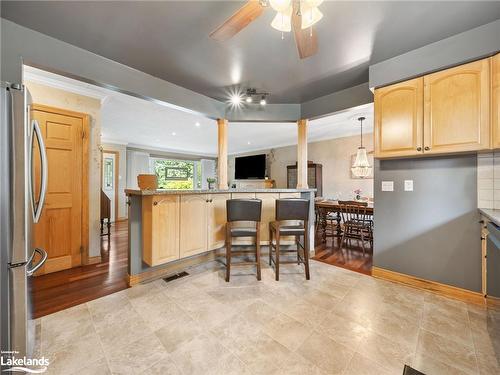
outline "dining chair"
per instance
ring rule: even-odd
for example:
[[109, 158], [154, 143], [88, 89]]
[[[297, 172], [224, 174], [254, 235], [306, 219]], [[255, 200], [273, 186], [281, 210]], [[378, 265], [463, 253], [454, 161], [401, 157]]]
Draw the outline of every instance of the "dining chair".
[[[231, 266], [242, 266], [255, 265], [257, 273], [257, 280], [261, 280], [260, 247], [260, 228], [262, 205], [261, 199], [230, 199], [226, 201], [226, 213], [227, 217], [226, 230], [226, 282], [230, 281]], [[245, 251], [246, 250], [236, 251], [232, 251], [232, 239], [236, 237], [250, 237], [255, 238], [255, 250]], [[232, 256], [238, 256], [251, 254], [255, 253], [255, 261], [241, 261], [232, 263]], [[232, 225], [236, 222], [254, 222], [256, 225], [241, 227]]]
[[[310, 202], [308, 199], [292, 198], [288, 199], [277, 199], [275, 209], [275, 221], [271, 222], [269, 228], [269, 266], [274, 262], [275, 269], [276, 281], [279, 281], [280, 264], [304, 264], [306, 279], [310, 280], [309, 263], [309, 250], [310, 252], [308, 226], [309, 218], [309, 206]], [[281, 248], [281, 240], [282, 236], [294, 236], [296, 239], [296, 250]], [[289, 260], [285, 261], [279, 256], [283, 253], [296, 252], [297, 256], [296, 260]], [[293, 225], [288, 225], [285, 221], [300, 221], [301, 223]], [[303, 246], [300, 242], [300, 237], [303, 237]], [[273, 245], [273, 236], [276, 242]], [[302, 248], [303, 255], [300, 254]]]
[[367, 212], [368, 202], [348, 201], [338, 201], [339, 208], [342, 218], [344, 228], [343, 229], [342, 238], [340, 244], [341, 250], [345, 241], [353, 239], [360, 240], [362, 241], [363, 255], [365, 255], [365, 242], [369, 241], [372, 248], [373, 244], [373, 234], [372, 226], [373, 228], [371, 217]]

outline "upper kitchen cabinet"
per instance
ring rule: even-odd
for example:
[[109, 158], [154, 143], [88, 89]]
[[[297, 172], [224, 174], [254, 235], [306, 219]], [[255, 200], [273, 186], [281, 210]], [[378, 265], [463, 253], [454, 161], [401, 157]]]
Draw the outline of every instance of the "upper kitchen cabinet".
[[422, 153], [423, 103], [423, 77], [418, 78], [381, 88], [375, 90], [375, 126], [374, 130], [375, 144], [375, 157], [392, 157], [418, 155]]
[[492, 135], [493, 139], [492, 142], [493, 148], [500, 148], [500, 54], [498, 54], [492, 58], [492, 105], [491, 109], [492, 113]]
[[424, 153], [431, 154], [450, 153], [488, 149], [490, 145], [490, 128], [489, 124], [490, 110], [490, 59], [485, 59], [424, 76]]

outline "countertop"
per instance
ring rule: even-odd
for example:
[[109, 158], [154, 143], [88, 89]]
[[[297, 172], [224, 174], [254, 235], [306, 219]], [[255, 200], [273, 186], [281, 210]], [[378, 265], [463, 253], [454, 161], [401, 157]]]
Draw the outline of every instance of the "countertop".
[[487, 209], [479, 208], [480, 213], [494, 223], [500, 226], [500, 210], [494, 209]]
[[226, 193], [274, 193], [315, 192], [317, 189], [297, 189], [275, 188], [270, 188], [266, 189], [264, 188], [254, 188], [256, 189], [248, 188], [237, 188], [233, 189], [222, 190], [218, 189], [206, 189], [184, 190], [162, 190], [164, 189], [151, 190], [125, 189], [126, 195], [137, 195], [141, 196], [158, 195], [175, 195], [198, 194], [204, 194], [211, 193], [209, 194]]

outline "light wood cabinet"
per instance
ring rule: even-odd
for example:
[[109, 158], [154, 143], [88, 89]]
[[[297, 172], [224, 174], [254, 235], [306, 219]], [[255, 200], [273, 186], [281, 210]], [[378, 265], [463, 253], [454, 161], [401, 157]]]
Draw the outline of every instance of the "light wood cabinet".
[[448, 153], [488, 149], [490, 145], [489, 109], [490, 103], [490, 59], [485, 59], [424, 76], [424, 152], [430, 154]]
[[163, 195], [161, 196], [145, 196], [142, 203], [143, 235], [143, 261], [150, 266], [154, 266], [179, 259], [180, 255], [179, 250], [179, 195]]
[[198, 254], [207, 251], [207, 202], [208, 196], [205, 194], [188, 194], [180, 196], [180, 257], [182, 258]]
[[491, 109], [492, 117], [491, 115], [492, 125], [492, 144], [493, 148], [500, 148], [500, 54], [498, 54], [493, 57], [491, 61], [492, 65], [492, 94]]
[[279, 193], [256, 193], [256, 198], [261, 199], [262, 201], [262, 210], [261, 219], [260, 234], [261, 244], [268, 244], [269, 240], [269, 223], [275, 220], [275, 200], [279, 198]]
[[423, 101], [423, 77], [414, 79], [375, 90], [375, 112], [374, 135], [374, 145], [375, 157], [392, 157], [418, 155], [422, 153]]
[[208, 231], [208, 250], [213, 250], [225, 246], [225, 227], [227, 219], [226, 212], [226, 200], [230, 199], [231, 195], [229, 194], [210, 194], [208, 197], [207, 211]]

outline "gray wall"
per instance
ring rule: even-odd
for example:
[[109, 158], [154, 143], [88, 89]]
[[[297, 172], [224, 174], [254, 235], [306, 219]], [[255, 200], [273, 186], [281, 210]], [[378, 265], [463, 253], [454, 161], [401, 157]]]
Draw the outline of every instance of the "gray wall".
[[[475, 154], [467, 155], [415, 159], [387, 160], [375, 161], [375, 184], [374, 195], [375, 199], [374, 266], [478, 292], [481, 290], [481, 252], [479, 215], [477, 207], [477, 158]], [[381, 181], [394, 181], [394, 192], [381, 192]], [[412, 179], [414, 183], [414, 192], [404, 192], [403, 185], [405, 179]]]
[[369, 66], [369, 84], [370, 88], [374, 88], [384, 86], [392, 83], [409, 79], [413, 77], [420, 76], [435, 71], [458, 65], [492, 55], [500, 50], [500, 19], [490, 23], [450, 37], [373, 65]]

